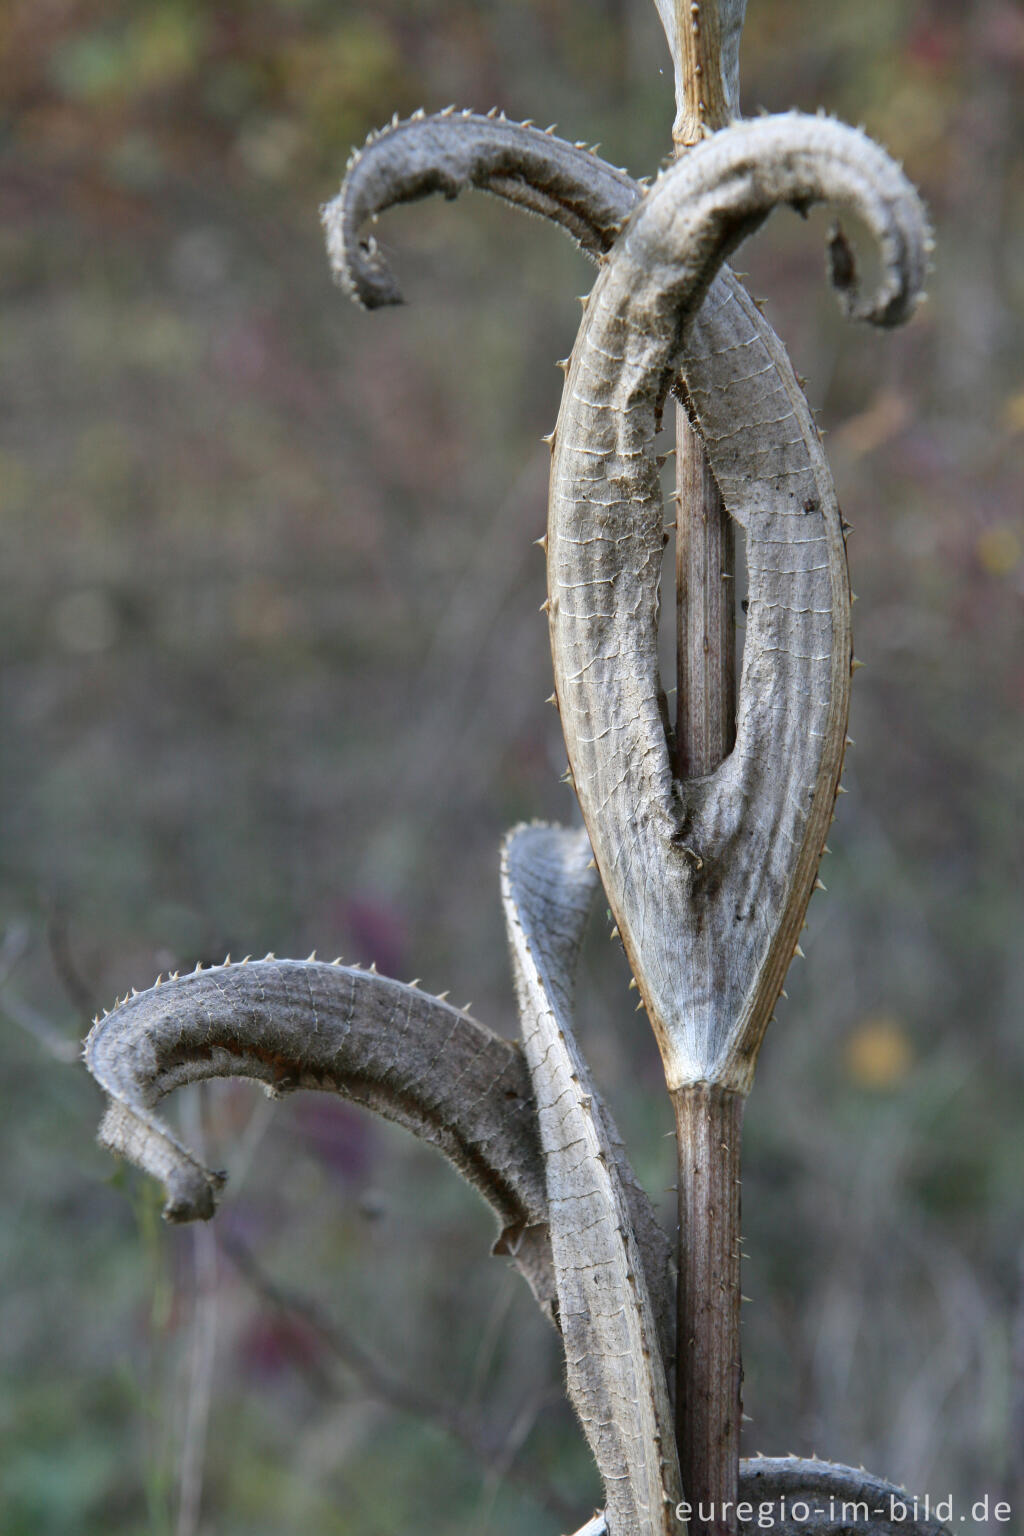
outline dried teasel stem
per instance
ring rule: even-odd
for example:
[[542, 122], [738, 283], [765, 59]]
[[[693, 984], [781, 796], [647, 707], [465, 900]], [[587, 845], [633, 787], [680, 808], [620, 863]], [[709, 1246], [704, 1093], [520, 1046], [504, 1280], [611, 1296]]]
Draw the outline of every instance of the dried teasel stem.
[[736, 709], [735, 542], [734, 524], [727, 513], [701, 437], [681, 403], [676, 409], [676, 601], [677, 651], [676, 776], [682, 779], [711, 774], [734, 746]]
[[736, 1531], [741, 1419], [740, 1159], [744, 1097], [714, 1084], [704, 1083], [677, 1089], [672, 1095], [677, 1127], [679, 1243], [676, 1397], [676, 1434], [684, 1488], [692, 1505], [722, 1512], [714, 1524], [691, 1521], [691, 1536], [718, 1536]]
[[738, 115], [739, 48], [747, 0], [655, 0], [666, 33], [674, 65], [677, 114], [673, 129], [673, 140], [678, 150], [696, 143], [712, 131], [724, 126]]
[[[736, 1530], [741, 1425], [740, 1242], [740, 1169], [743, 1099], [738, 1095], [701, 1082], [672, 1093], [677, 1125], [678, 1251], [676, 1433], [682, 1480], [696, 1505], [725, 1511], [719, 1526], [729, 1536]], [[679, 779], [710, 775], [734, 748], [736, 715], [735, 534], [702, 439], [682, 400], [676, 403], [676, 664], [675, 773]], [[747, 0], [658, 0], [675, 67], [676, 117], [672, 135], [677, 157], [738, 114], [738, 49]]]
[[[736, 685], [735, 667], [734, 532], [707, 457], [704, 442], [681, 401], [676, 406], [676, 584], [677, 662], [676, 773], [680, 778], [710, 774], [732, 749], [735, 735]], [[739, 45], [747, 0], [656, 0], [674, 63], [677, 114], [672, 136], [677, 158], [711, 133], [728, 125], [738, 114]]]

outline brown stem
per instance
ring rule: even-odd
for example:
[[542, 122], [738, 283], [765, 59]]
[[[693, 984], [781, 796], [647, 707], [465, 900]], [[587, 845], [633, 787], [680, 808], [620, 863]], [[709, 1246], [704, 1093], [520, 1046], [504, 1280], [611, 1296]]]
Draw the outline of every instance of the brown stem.
[[[741, 1423], [740, 1274], [740, 1165], [743, 1098], [714, 1085], [700, 1084], [673, 1092], [677, 1124], [679, 1226], [676, 1433], [684, 1495], [696, 1512], [690, 1536], [735, 1536]], [[734, 747], [736, 708], [734, 531], [700, 437], [682, 405], [676, 405], [676, 529], [677, 667], [676, 774], [681, 778], [710, 774]], [[673, 139], [677, 156], [732, 118], [723, 72], [720, 0], [675, 0], [671, 27], [660, 3], [676, 69], [676, 118]], [[715, 1517], [700, 1521], [701, 1506]]]
[[712, 131], [728, 124], [731, 114], [721, 67], [722, 40], [718, 0], [705, 0], [697, 5], [691, 0], [674, 0], [674, 19], [677, 107], [677, 115], [673, 130], [673, 138], [677, 151], [699, 142], [707, 129]]
[[[741, 1419], [740, 1282], [740, 1166], [743, 1096], [714, 1084], [700, 1083], [673, 1091], [679, 1151], [679, 1271], [676, 1404], [677, 1436], [684, 1496], [694, 1510], [689, 1536], [735, 1536]], [[715, 1513], [711, 1519], [697, 1518], [702, 1507], [705, 1514]]]
[[736, 684], [735, 671], [735, 547], [733, 522], [726, 512], [701, 439], [681, 406], [677, 410], [677, 528], [676, 551], [677, 650], [676, 772], [680, 778], [710, 774], [731, 750], [735, 739]]
[[[711, 773], [732, 748], [735, 728], [734, 532], [707, 461], [704, 445], [681, 406], [677, 406], [677, 773], [681, 777]], [[723, 71], [721, 0], [673, 0], [672, 26], [662, 9], [675, 66], [677, 117], [672, 131], [677, 156], [731, 120], [732, 108]]]

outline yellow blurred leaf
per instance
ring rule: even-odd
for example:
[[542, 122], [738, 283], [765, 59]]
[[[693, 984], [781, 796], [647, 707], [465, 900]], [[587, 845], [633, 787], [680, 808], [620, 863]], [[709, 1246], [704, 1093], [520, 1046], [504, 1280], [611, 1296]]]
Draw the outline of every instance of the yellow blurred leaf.
[[882, 1091], [895, 1087], [906, 1077], [913, 1065], [914, 1057], [913, 1047], [904, 1022], [895, 1016], [880, 1014], [866, 1017], [848, 1038], [844, 1048], [844, 1063], [847, 1073], [859, 1087], [874, 1091]]
[[989, 528], [979, 535], [975, 548], [979, 563], [988, 574], [995, 576], [1006, 576], [1016, 570], [1024, 553], [1020, 537], [1015, 529], [1003, 523]]
[[1012, 433], [1024, 432], [1024, 389], [1006, 398], [1003, 408], [1003, 422], [1007, 430]]

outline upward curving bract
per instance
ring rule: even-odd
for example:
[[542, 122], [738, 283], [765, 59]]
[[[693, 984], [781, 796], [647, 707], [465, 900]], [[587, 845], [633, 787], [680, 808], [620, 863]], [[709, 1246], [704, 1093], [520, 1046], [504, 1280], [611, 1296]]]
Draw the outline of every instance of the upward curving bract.
[[[733, 125], [692, 150], [657, 182], [626, 225], [598, 277], [574, 348], [554, 439], [548, 538], [549, 611], [556, 689], [572, 774], [604, 886], [659, 1043], [670, 1088], [706, 1080], [743, 1093], [750, 1087], [758, 1048], [792, 956], [821, 855], [842, 767], [851, 665], [848, 579], [841, 519], [816, 428], [781, 346], [737, 284], [713, 282], [721, 260], [779, 204], [832, 200], [856, 210], [879, 243], [882, 270], [877, 292], [864, 301], [849, 270], [839, 273], [846, 312], [888, 326], [909, 316], [923, 286], [930, 237], [919, 199], [894, 162], [860, 133], [827, 120], [793, 115]], [[670, 736], [658, 671], [658, 594], [664, 539], [662, 495], [653, 444], [665, 398], [680, 368], [727, 510], [745, 528], [750, 599], [734, 751], [710, 777], [680, 781], [673, 776]]]
[[[593, 1083], [573, 1030], [575, 963], [596, 883], [586, 831], [536, 824], [517, 828], [506, 838], [502, 860], [502, 893], [521, 1018], [524, 1050], [533, 1082], [548, 1191], [549, 1226], [570, 1397], [578, 1413], [604, 1483], [609, 1525], [615, 1536], [674, 1536], [680, 1528], [674, 1513], [682, 1492], [669, 1389], [672, 1345], [659, 1324], [669, 1309], [659, 1294], [667, 1277], [667, 1248], [643, 1196], [638, 1212], [633, 1177], [621, 1161], [617, 1131]], [[661, 1264], [650, 1260], [652, 1248], [665, 1254]]]

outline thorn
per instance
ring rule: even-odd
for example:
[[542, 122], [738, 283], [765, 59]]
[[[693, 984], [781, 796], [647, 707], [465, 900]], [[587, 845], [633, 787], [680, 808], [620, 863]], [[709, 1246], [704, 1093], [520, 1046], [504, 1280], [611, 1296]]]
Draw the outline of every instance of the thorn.
[[563, 373], [567, 373], [570, 365], [570, 359], [566, 357], [555, 362], [556, 368], [560, 369]]
[[421, 978], [415, 978], [408, 983], [409, 988], [418, 988], [420, 983]]
[[553, 705], [557, 708], [557, 697], [555, 693], [553, 693], [547, 697], [545, 701], [548, 704]]
[[535, 546], [539, 547], [546, 552], [547, 548], [547, 535], [545, 534], [533, 541]]
[[642, 998], [638, 1003], [634, 1011], [638, 1012], [644, 1009], [645, 1005]]
[[628, 990], [632, 990], [637, 989], [638, 985], [636, 978], [632, 977], [629, 984]]
[[139, 996], [138, 989], [133, 986], [131, 990], [131, 997], [134, 998]]
[[436, 995], [438, 1000], [443, 1002], [447, 1000], [450, 994], [450, 990], [446, 990]]
[[859, 597], [857, 593], [853, 592], [851, 588], [850, 599], [852, 604], [859, 601]]
[[828, 845], [824, 844], [822, 850], [823, 854], [831, 854], [832, 851]]
[[201, 961], [197, 961], [196, 965], [192, 974], [200, 974], [203, 969]]
[[612, 928], [610, 934], [610, 938], [613, 940], [619, 938], [620, 934], [618, 926], [617, 925]]
[[249, 963], [251, 959], [251, 955], [245, 955], [240, 963], [241, 965], [245, 965]]
[[[316, 961], [316, 951], [317, 950], [313, 949], [307, 958], [307, 963]], [[371, 970], [375, 967], [371, 965]]]
[[342, 964], [342, 957], [338, 955], [330, 964], [337, 966]]
[[586, 867], [588, 870], [597, 868], [595, 859], [591, 858]]
[[469, 1013], [473, 1005], [471, 1001], [464, 1004], [461, 1011], [464, 1013]]
[[499, 107], [494, 106], [486, 112], [486, 117], [490, 119], [494, 119], [498, 117]]
[[179, 979], [179, 972], [180, 971], [176, 970], [172, 973], [171, 973], [168, 979], [175, 981]]
[[780, 996], [788, 1000], [788, 993], [784, 988], [780, 990]]
[[553, 430], [552, 432], [541, 437], [541, 442], [553, 447], [555, 440], [555, 433]]
[[544, 132], [549, 135], [554, 133], [557, 127], [557, 122], [553, 122], [545, 128]]
[[847, 794], [848, 790], [840, 783], [837, 787], [837, 796], [841, 794]]
[[590, 295], [588, 294], [578, 296], [578, 299], [584, 312], [586, 311], [589, 301]]
[[551, 605], [549, 598], [546, 598], [539, 608], [539, 611], [543, 613], [549, 613]]
[[827, 891], [827, 887], [819, 877], [816, 877], [814, 882], [813, 889], [816, 890]]
[[806, 958], [803, 950], [800, 944], [796, 943], [794, 950], [794, 958]]
[[377, 970], [376, 961], [371, 962], [369, 969], [372, 974], [378, 974]]
[[863, 667], [866, 664], [856, 658], [851, 658], [851, 675]]
[[845, 740], [845, 747], [851, 747], [857, 745], [853, 738], [847, 736]]
[[276, 955], [272, 951], [268, 951], [264, 957], [264, 961], [272, 961], [276, 959]]

